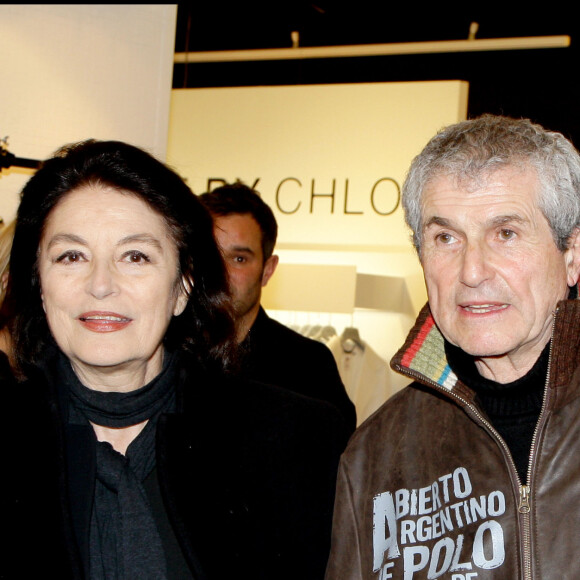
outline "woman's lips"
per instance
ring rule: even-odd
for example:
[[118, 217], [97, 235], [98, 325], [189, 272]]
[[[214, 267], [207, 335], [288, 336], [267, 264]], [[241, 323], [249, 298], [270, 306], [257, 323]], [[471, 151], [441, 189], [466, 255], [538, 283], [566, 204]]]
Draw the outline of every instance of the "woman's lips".
[[79, 315], [78, 319], [85, 328], [94, 332], [115, 332], [123, 329], [131, 323], [132, 319], [116, 313], [106, 312], [90, 312]]

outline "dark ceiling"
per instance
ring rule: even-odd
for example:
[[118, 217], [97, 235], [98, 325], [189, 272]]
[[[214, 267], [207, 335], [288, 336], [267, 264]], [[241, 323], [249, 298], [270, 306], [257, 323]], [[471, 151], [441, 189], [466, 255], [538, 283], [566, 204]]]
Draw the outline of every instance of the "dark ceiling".
[[471, 22], [478, 22], [477, 39], [559, 35], [570, 35], [572, 45], [567, 48], [414, 55], [238, 62], [175, 64], [173, 88], [343, 83], [462, 79], [469, 82], [469, 117], [488, 112], [530, 118], [551, 129], [562, 132], [580, 146], [580, 84], [578, 77], [580, 22], [558, 3], [535, 11], [529, 4], [523, 10], [509, 9], [509, 3], [470, 3], [459, 10], [455, 7], [422, 8], [415, 2], [408, 2], [407, 7], [387, 2], [359, 2], [355, 3], [282, 1], [274, 2], [239, 2], [233, 6], [216, 2], [179, 4], [175, 52], [284, 48], [292, 47], [291, 31], [299, 31], [301, 47], [467, 39]]

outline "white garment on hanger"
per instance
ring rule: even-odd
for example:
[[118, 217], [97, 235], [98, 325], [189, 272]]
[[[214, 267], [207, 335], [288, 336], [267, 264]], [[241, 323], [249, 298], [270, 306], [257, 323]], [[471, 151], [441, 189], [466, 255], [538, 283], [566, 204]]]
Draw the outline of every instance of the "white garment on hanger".
[[330, 339], [337, 335], [336, 329], [332, 325], [327, 325], [322, 327], [321, 331], [319, 333], [316, 337], [316, 341], [317, 340], [326, 344], [327, 344]]
[[341, 378], [348, 394], [356, 408], [358, 426], [384, 403], [387, 399], [394, 392], [391, 387], [390, 370], [387, 363], [363, 340], [364, 350], [357, 346], [347, 353], [342, 347], [341, 336], [334, 336], [326, 344], [333, 354], [337, 364]]

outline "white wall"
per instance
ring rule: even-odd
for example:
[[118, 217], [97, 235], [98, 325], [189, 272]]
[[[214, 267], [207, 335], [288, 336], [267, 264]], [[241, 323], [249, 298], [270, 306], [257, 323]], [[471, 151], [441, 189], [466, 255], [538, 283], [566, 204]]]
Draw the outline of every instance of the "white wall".
[[279, 247], [311, 249], [315, 246], [388, 247], [409, 248], [408, 234], [400, 207], [396, 207], [397, 184], [401, 186], [411, 160], [439, 128], [466, 117], [467, 84], [457, 81], [404, 83], [372, 83], [195, 89], [174, 89], [172, 93], [168, 158], [197, 193], [205, 191], [209, 178], [222, 178], [230, 182], [239, 178], [257, 189], [275, 213], [279, 226]]
[[[8, 137], [9, 152], [21, 158], [42, 159], [48, 157], [63, 144], [88, 138], [123, 140], [145, 148], [164, 160], [166, 153], [177, 9], [175, 4], [162, 5], [148, 4], [125, 5], [105, 4], [61, 5], [57, 4], [11, 5], [0, 5], [0, 36], [2, 48], [0, 52], [0, 139]], [[6, 223], [15, 216], [18, 200], [18, 193], [32, 172], [14, 167], [0, 172], [0, 215]]]
[[[421, 269], [394, 193], [402, 184], [412, 159], [441, 127], [466, 118], [468, 84], [458, 81], [405, 83], [376, 83], [199, 89], [173, 89], [172, 97], [167, 161], [183, 175], [196, 194], [212, 188], [212, 180], [221, 179], [231, 182], [238, 178], [258, 190], [277, 218], [279, 230], [276, 252], [280, 257], [279, 269], [264, 290], [262, 303], [271, 316], [290, 326], [331, 325], [340, 334], [345, 327], [358, 327], [361, 336], [386, 363], [403, 342], [417, 312], [427, 300]], [[343, 267], [344, 281], [323, 283], [311, 273], [313, 265], [326, 274], [335, 266]], [[388, 370], [394, 391], [409, 381]]]
[[[410, 236], [397, 195], [412, 159], [441, 127], [466, 118], [468, 84], [460, 81], [437, 81], [432, 82], [382, 83], [193, 89], [174, 89], [172, 93], [168, 151], [168, 162], [182, 174], [196, 193], [202, 193], [221, 179], [231, 182], [238, 178], [257, 189], [274, 212], [279, 226], [277, 248], [282, 263], [352, 265], [361, 273], [404, 278], [413, 309], [401, 308], [399, 314], [416, 314], [425, 301], [421, 270], [410, 242]], [[306, 279], [298, 281], [297, 290], [314, 297], [316, 291]], [[264, 304], [267, 308], [271, 296], [267, 288], [264, 294]], [[392, 311], [391, 307], [379, 308], [383, 311]]]

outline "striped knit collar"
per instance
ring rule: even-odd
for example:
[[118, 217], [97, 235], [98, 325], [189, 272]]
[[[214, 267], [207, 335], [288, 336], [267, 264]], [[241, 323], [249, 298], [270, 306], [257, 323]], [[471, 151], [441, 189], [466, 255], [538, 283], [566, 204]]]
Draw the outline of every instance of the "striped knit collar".
[[405, 343], [393, 359], [392, 365], [395, 369], [406, 374], [410, 372], [413, 376], [420, 375], [448, 390], [452, 390], [455, 386], [458, 379], [447, 362], [444, 345], [444, 339], [436, 325], [427, 304], [419, 315], [416, 326], [410, 334]]
[[[418, 315], [416, 323], [403, 345], [391, 360], [391, 367], [396, 371], [426, 384], [437, 384], [443, 391], [454, 392], [471, 401], [476, 394], [461, 382], [451, 369], [445, 356], [444, 339], [435, 324], [427, 303]], [[550, 379], [549, 386], [551, 392], [549, 406], [553, 409], [561, 408], [580, 395], [577, 381], [573, 380], [579, 366], [580, 354], [580, 300], [571, 295], [569, 299], [561, 301], [557, 306], [554, 324], [554, 336], [550, 356]]]

